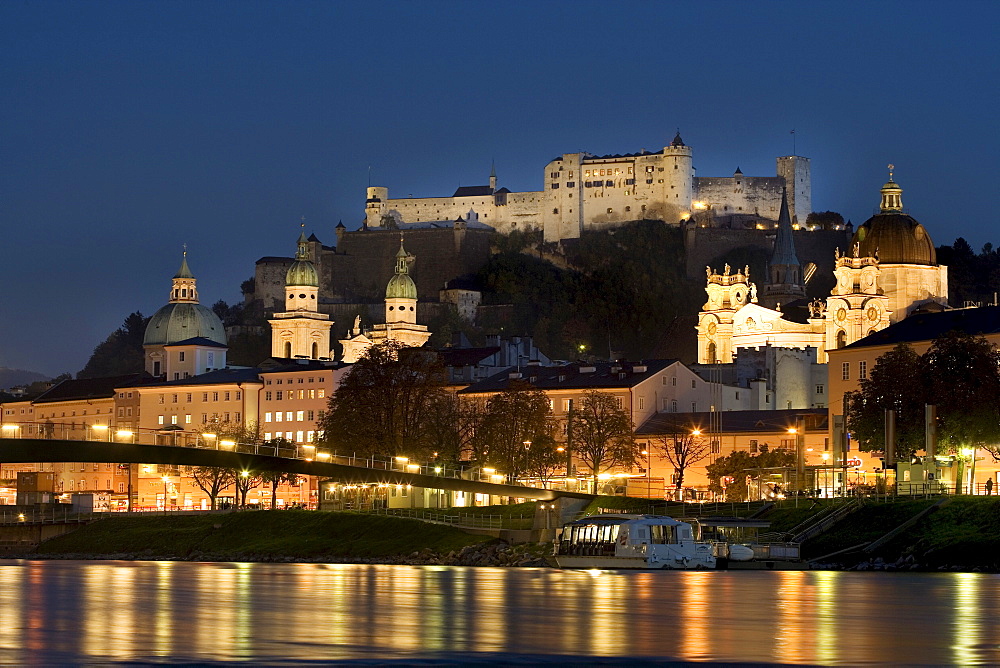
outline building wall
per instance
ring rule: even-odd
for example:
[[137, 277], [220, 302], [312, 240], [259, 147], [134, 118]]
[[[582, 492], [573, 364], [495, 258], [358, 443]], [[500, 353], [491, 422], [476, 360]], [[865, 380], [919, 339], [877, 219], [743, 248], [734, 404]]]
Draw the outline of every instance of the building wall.
[[183, 434], [178, 432], [177, 437], [195, 439], [211, 424], [250, 424], [256, 422], [258, 414], [258, 391], [262, 383], [222, 383], [210, 385], [149, 386], [138, 388], [140, 407], [139, 427], [145, 432], [161, 431], [165, 426], [177, 425], [183, 429]]
[[314, 443], [317, 437], [319, 417], [322, 412], [326, 411], [329, 399], [339, 385], [341, 378], [348, 372], [349, 366], [336, 369], [308, 370], [303, 371], [262, 373], [263, 385], [260, 389], [260, 429], [265, 440], [282, 437], [299, 444]]

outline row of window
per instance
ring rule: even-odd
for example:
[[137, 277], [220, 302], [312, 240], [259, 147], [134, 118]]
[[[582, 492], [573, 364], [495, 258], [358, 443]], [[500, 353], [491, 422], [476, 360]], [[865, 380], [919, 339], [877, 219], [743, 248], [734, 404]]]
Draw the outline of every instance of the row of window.
[[300, 431], [290, 432], [264, 432], [264, 441], [272, 440], [272, 438], [282, 438], [299, 443], [311, 443], [315, 442], [316, 431]]
[[[867, 379], [867, 360], [860, 360], [858, 368], [858, 379], [863, 380]], [[851, 380], [851, 362], [842, 362], [842, 380]]]
[[[213, 422], [221, 421], [225, 423], [233, 422], [237, 423], [241, 422], [241, 413], [237, 412], [233, 413], [226, 412], [224, 413], [212, 413], [211, 416]], [[175, 414], [170, 416], [158, 415], [158, 425], [166, 425], [169, 417], [169, 424], [174, 425], [179, 424], [180, 416]], [[183, 417], [183, 424], [192, 424], [192, 414], [185, 414]], [[209, 414], [203, 413], [201, 416], [201, 423], [206, 425], [209, 421]]]
[[[301, 377], [297, 378], [287, 378], [287, 384], [292, 384], [297, 381], [298, 384], [302, 384], [305, 382], [312, 383], [317, 382], [321, 382], [321, 380], [313, 377], [304, 378]], [[274, 384], [281, 385], [285, 379], [278, 378], [273, 381]], [[272, 380], [270, 379], [265, 380], [265, 384], [270, 385], [272, 384]]]
[[315, 420], [315, 413], [312, 409], [307, 411], [303, 411], [271, 412], [264, 413], [264, 423], [288, 421], [286, 422], [311, 420]]
[[[241, 400], [241, 391], [232, 392], [226, 391], [224, 392], [206, 392], [202, 393], [202, 402], [206, 402], [210, 401], [219, 401], [222, 396], [224, 401], [237, 400]], [[179, 394], [175, 393], [170, 395], [170, 403], [178, 403], [181, 396], [184, 396], [187, 403], [192, 402], [194, 394], [190, 393]], [[167, 395], [165, 394], [158, 394], [158, 404], [165, 404]]]
[[[265, 391], [265, 401], [278, 400], [276, 401], [287, 400], [294, 400], [296, 397], [296, 390], [291, 390], [283, 391], [279, 390], [274, 392], [270, 391]], [[325, 388], [309, 389], [307, 390], [301, 389], [297, 391], [297, 399], [322, 399], [326, 397]]]

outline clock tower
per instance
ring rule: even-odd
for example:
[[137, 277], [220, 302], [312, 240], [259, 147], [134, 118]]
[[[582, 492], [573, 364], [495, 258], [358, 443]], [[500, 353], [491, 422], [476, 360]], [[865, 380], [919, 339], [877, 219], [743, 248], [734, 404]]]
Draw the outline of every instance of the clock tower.
[[837, 282], [826, 302], [825, 350], [841, 348], [884, 328], [890, 324], [892, 313], [889, 309], [889, 300], [881, 286], [881, 273], [878, 257], [860, 257], [859, 246], [855, 244], [852, 257], [837, 255], [834, 273]]

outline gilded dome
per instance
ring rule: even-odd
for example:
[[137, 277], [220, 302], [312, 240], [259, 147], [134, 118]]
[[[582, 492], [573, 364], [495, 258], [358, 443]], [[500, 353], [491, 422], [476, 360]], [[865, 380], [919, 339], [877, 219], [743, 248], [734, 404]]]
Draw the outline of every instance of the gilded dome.
[[151, 318], [144, 335], [143, 345], [168, 345], [196, 337], [203, 337], [223, 345], [227, 345], [225, 329], [221, 320], [212, 310], [197, 303], [169, 303], [157, 311]]

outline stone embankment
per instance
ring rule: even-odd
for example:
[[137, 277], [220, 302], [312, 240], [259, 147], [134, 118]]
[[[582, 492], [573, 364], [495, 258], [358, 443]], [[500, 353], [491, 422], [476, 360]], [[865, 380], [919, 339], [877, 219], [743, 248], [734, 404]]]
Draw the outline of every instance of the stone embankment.
[[923, 562], [911, 554], [907, 556], [901, 556], [895, 560], [878, 557], [869, 558], [855, 563], [843, 563], [835, 562], [825, 563], [815, 562], [811, 564], [813, 570], [866, 571], [897, 572], [980, 572], [995, 573], [1000, 572], [1000, 564], [976, 566], [965, 563], [960, 563], [936, 565]]
[[174, 561], [302, 563], [346, 563], [414, 565], [484, 566], [491, 567], [546, 567], [551, 565], [544, 556], [551, 553], [551, 544], [531, 544], [509, 545], [500, 541], [490, 541], [439, 554], [427, 548], [407, 555], [368, 557], [348, 557], [332, 555], [304, 557], [265, 555], [249, 553], [215, 553], [193, 552], [180, 559], [176, 556], [160, 556], [143, 553], [128, 552], [108, 554], [78, 553], [44, 554], [29, 553], [8, 555], [4, 558], [78, 560]]

